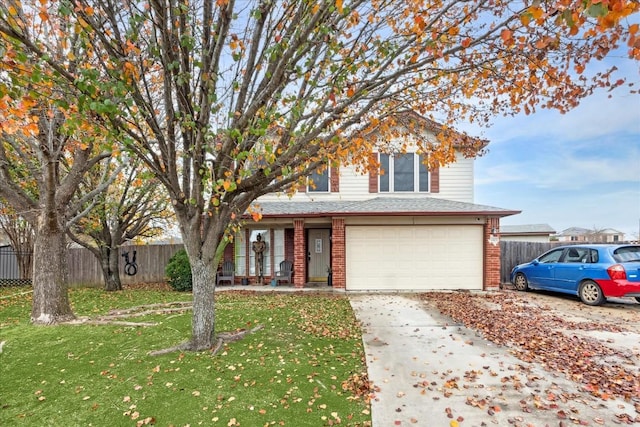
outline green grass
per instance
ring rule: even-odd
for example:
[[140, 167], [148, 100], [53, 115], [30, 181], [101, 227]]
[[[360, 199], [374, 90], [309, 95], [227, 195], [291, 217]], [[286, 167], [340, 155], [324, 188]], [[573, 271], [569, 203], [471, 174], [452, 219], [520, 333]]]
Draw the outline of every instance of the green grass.
[[[129, 426], [144, 425], [171, 426], [316, 426], [335, 425], [370, 426], [369, 403], [355, 392], [366, 381], [361, 332], [346, 297], [329, 295], [228, 292], [216, 294], [216, 331], [221, 332], [265, 326], [260, 330], [226, 346], [215, 357], [209, 352], [177, 352], [161, 356], [149, 356], [148, 352], [179, 344], [190, 336], [191, 310], [127, 319], [131, 321], [159, 322], [157, 326], [143, 327], [104, 325], [64, 325], [49, 327], [29, 325], [31, 297], [26, 288], [0, 289], [0, 340], [5, 342], [0, 358], [0, 426]], [[143, 304], [190, 300], [191, 295], [167, 291], [136, 290], [108, 293], [94, 289], [71, 289], [70, 298], [76, 315], [93, 317], [117, 308], [121, 309]]]

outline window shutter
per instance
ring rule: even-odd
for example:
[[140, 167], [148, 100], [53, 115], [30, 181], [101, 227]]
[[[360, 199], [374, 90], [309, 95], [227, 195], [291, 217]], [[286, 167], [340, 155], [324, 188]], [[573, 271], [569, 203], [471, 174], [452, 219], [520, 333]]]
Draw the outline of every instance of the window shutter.
[[430, 192], [433, 193], [439, 193], [440, 188], [439, 173], [439, 167], [436, 168], [430, 171], [431, 175], [431, 187]]
[[339, 191], [340, 176], [339, 175], [339, 167], [335, 166], [332, 166], [330, 170], [330, 192], [334, 193], [338, 193]]
[[377, 167], [375, 165], [378, 161], [378, 157], [377, 153], [371, 153], [371, 164], [369, 168], [369, 193], [378, 193], [378, 176], [379, 172]]

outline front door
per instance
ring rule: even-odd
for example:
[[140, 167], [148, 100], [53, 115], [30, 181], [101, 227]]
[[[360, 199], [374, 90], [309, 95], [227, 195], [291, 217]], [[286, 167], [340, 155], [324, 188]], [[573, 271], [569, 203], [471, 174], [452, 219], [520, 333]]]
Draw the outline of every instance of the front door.
[[330, 265], [330, 229], [308, 229], [308, 242], [307, 246], [308, 250], [308, 281], [313, 282], [326, 282]]

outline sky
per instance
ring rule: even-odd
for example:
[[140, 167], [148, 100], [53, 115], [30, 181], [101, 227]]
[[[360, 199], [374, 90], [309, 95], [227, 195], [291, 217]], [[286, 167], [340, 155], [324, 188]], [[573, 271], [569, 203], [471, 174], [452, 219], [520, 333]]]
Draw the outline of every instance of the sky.
[[[474, 135], [486, 138], [490, 141], [487, 154], [477, 159], [475, 165], [475, 203], [522, 211], [521, 214], [502, 218], [501, 225], [548, 224], [558, 233], [570, 227], [593, 229], [611, 228], [624, 232], [627, 239], [636, 239], [640, 230], [640, 94], [630, 94], [628, 88], [619, 88], [612, 92], [601, 91], [582, 101], [578, 107], [564, 115], [551, 110], [540, 110], [534, 114], [497, 118], [492, 127]], [[640, 64], [624, 58], [612, 59], [629, 82], [635, 82], [634, 88], [640, 91]]]

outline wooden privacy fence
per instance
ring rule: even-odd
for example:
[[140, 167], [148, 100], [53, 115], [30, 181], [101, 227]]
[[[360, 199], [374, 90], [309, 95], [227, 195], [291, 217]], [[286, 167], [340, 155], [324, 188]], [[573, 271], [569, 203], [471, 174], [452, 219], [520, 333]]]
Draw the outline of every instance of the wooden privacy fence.
[[[121, 247], [119, 253], [120, 259], [119, 263], [121, 282], [125, 284], [165, 282], [165, 268], [170, 258], [179, 250], [183, 248], [183, 244], [170, 244], [168, 245], [139, 245]], [[518, 264], [528, 262], [544, 252], [560, 245], [572, 243], [562, 242], [529, 242], [501, 241], [501, 283], [509, 283], [509, 275], [512, 268]], [[69, 281], [70, 285], [79, 285], [100, 286], [104, 283], [100, 264], [94, 255], [85, 248], [70, 248], [69, 253], [68, 265]], [[19, 268], [15, 252], [8, 247], [0, 247], [0, 286], [11, 284], [30, 284], [30, 272], [26, 273]], [[132, 276], [125, 274], [125, 260], [121, 255], [129, 251], [129, 257], [132, 261], [133, 251], [136, 251], [137, 273]]]
[[529, 262], [543, 253], [555, 247], [570, 244], [569, 242], [530, 242], [508, 241], [500, 241], [501, 253], [501, 283], [509, 283], [510, 273], [514, 266], [523, 263]]
[[[183, 244], [170, 244], [168, 245], [138, 245], [121, 247], [119, 251], [119, 271], [122, 284], [165, 282], [165, 268], [169, 260], [178, 250], [183, 248]], [[78, 285], [101, 286], [104, 282], [100, 264], [95, 256], [88, 250], [84, 248], [72, 248], [69, 250], [68, 267], [69, 285]], [[131, 276], [125, 273], [125, 260], [123, 256], [124, 252], [129, 252], [129, 259], [132, 260], [134, 250], [136, 254], [137, 273]]]

